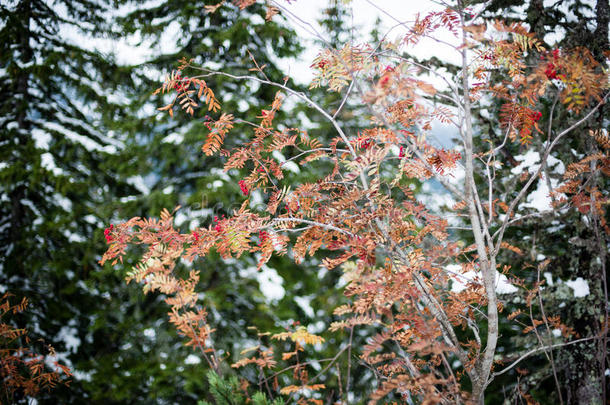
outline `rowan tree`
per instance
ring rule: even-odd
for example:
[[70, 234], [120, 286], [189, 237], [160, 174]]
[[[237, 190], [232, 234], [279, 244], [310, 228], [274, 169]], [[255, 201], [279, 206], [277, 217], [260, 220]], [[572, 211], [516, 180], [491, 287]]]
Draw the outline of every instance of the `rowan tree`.
[[[316, 71], [311, 86], [342, 94], [342, 104], [331, 110], [292, 88], [288, 78], [277, 82], [266, 76], [263, 61], [253, 60], [250, 75], [208, 69], [183, 58], [179, 71], [171, 73], [156, 93], [166, 94], [168, 103], [158, 109], [173, 115], [179, 112], [215, 114], [201, 149], [206, 156], [218, 154], [242, 191], [244, 201], [232, 214], [185, 233], [174, 227], [173, 213], [164, 208], [159, 218], [135, 218], [106, 228], [105, 235], [109, 245], [100, 263], [119, 263], [130, 245], [144, 245], [142, 260], [127, 274], [127, 280], [142, 283], [144, 292], [158, 291], [166, 296], [170, 321], [217, 374], [226, 374], [230, 368], [243, 370], [242, 395], [263, 391], [268, 398], [300, 403], [322, 403], [326, 397], [340, 402], [394, 400], [409, 403], [483, 403], [487, 386], [497, 377], [521, 366], [532, 355], [552, 352], [553, 347], [606, 338], [607, 318], [601, 319], [597, 336], [576, 337], [558, 316], [545, 315], [541, 279], [516, 278], [502, 252], [523, 253], [519, 248], [506, 242], [503, 235], [529, 217], [524, 202], [558, 146], [589, 120], [609, 98], [607, 76], [587, 49], [547, 49], [522, 24], [497, 22], [487, 24], [478, 19], [477, 9], [468, 9], [459, 1], [452, 6], [417, 17], [413, 23], [396, 22], [402, 34], [383, 37], [379, 43], [348, 43], [339, 48], [322, 48], [310, 67]], [[287, 255], [298, 263], [308, 256], [319, 257], [325, 271], [341, 271], [349, 303], [334, 309], [338, 318], [320, 337], [298, 323], [281, 332], [253, 330], [253, 344], [236, 357], [215, 350], [217, 336], [198, 297], [198, 271], [183, 274], [174, 270], [179, 261], [203, 260], [213, 250], [226, 260], [254, 254], [260, 268], [274, 255]], [[602, 225], [606, 220], [607, 191], [588, 186], [585, 173], [608, 174], [607, 131], [590, 133], [604, 151], [583, 156], [566, 171], [565, 181], [555, 188], [557, 204], [591, 212]], [[208, 82], [214, 77], [254, 82], [277, 89], [274, 102], [260, 112], [249, 140], [238, 145], [229, 143], [237, 115], [223, 109]], [[331, 139], [313, 137], [308, 131], [283, 124], [276, 118], [287, 98], [303, 100], [334, 127]], [[407, 54], [411, 48], [428, 39], [453, 51], [461, 62], [456, 76], [422, 64]], [[535, 140], [542, 144], [537, 166], [509, 179], [496, 177], [500, 153], [509, 148], [531, 151]], [[475, 107], [499, 100], [501, 137], [475, 146]], [[450, 213], [435, 212], [413, 194], [413, 182], [435, 181], [453, 201]], [[500, 318], [521, 333], [538, 336], [536, 347], [520, 347], [513, 353], [497, 353]], [[345, 104], [358, 102], [366, 107], [367, 126], [348, 131], [335, 119]], [[504, 301], [496, 286], [506, 278], [527, 294], [521, 308], [503, 313]], [[458, 142], [452, 150], [435, 146], [429, 139], [434, 122], [455, 126]], [[327, 170], [314, 181], [292, 183], [286, 173], [287, 163]], [[375, 382], [371, 392], [353, 392], [352, 369], [364, 367]], [[347, 338], [337, 344], [333, 358], [316, 358], [316, 349], [342, 330]], [[571, 112], [574, 120], [557, 122], [553, 114], [557, 105]], [[268, 18], [283, 10], [281, 2], [268, 2]], [[472, 245], [455, 238], [456, 227], [469, 233]], [[368, 335], [368, 344], [354, 347], [353, 335]], [[251, 204], [253, 194], [264, 196], [264, 204]], [[256, 1], [235, 0], [241, 9]], [[281, 163], [273, 156], [279, 152], [288, 158]], [[530, 402], [532, 395], [524, 391], [521, 396]], [[554, 329], [561, 331], [563, 338], [552, 335]], [[452, 41], [438, 35], [446, 31]], [[548, 113], [541, 106], [551, 103]]]

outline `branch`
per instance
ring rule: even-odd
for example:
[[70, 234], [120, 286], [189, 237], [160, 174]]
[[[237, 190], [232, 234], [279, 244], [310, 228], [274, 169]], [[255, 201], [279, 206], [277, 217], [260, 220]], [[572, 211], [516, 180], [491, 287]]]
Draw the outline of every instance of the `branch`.
[[329, 113], [303, 93], [292, 89], [282, 84], [248, 75], [234, 75], [224, 72], [211, 70], [206, 68], [196, 67], [191, 67], [208, 73], [200, 77], [206, 77], [218, 75], [238, 80], [250, 80], [280, 88], [285, 91], [301, 99], [325, 117], [333, 126], [349, 150], [351, 155], [357, 159], [357, 155], [352, 146], [348, 138], [336, 120]]
[[272, 220], [272, 223], [277, 222], [294, 222], [307, 224], [338, 232], [351, 237], [355, 237], [356, 235], [350, 232], [332, 225], [322, 223], [314, 221], [303, 219], [291, 217], [292, 218], [276, 218]]
[[531, 350], [525, 353], [512, 363], [501, 371], [493, 373], [490, 377], [485, 386], [487, 386], [491, 383], [494, 378], [507, 372], [513, 368], [519, 363], [528, 357], [539, 352], [580, 343], [586, 341], [600, 339], [599, 335], [576, 340], [570, 342], [566, 342], [537, 348]]
[[534, 181], [540, 174], [543, 168], [542, 162], [546, 162], [547, 161], [551, 151], [559, 141], [562, 138], [573, 130], [577, 128], [589, 119], [606, 101], [610, 94], [610, 92], [608, 92], [597, 105], [582, 118], [560, 133], [557, 136], [546, 148], [543, 156], [541, 159], [541, 163], [538, 169], [529, 179], [517, 196], [511, 203], [506, 213], [506, 216], [500, 228], [496, 233], [498, 235], [498, 239], [496, 243], [496, 248], [494, 255], [498, 253], [502, 239], [510, 217], [516, 206], [526, 194], [529, 188]]

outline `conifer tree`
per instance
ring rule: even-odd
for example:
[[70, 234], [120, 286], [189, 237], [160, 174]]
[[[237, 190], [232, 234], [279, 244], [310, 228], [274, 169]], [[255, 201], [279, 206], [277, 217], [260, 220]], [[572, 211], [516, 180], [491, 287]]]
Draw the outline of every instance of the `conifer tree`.
[[[10, 293], [30, 299], [32, 310], [21, 321], [20, 327], [29, 327], [34, 344], [42, 337], [55, 347], [61, 361], [66, 361], [72, 367], [77, 352], [81, 350], [84, 342], [93, 343], [89, 331], [92, 321], [92, 310], [104, 304], [104, 295], [87, 279], [100, 268], [95, 262], [104, 239], [97, 229], [108, 219], [99, 208], [127, 191], [128, 186], [120, 181], [106, 161], [124, 146], [119, 140], [108, 135], [101, 123], [103, 111], [112, 105], [103, 84], [116, 67], [98, 53], [79, 44], [79, 39], [105, 29], [106, 4], [89, 0], [50, 2], [38, 0], [20, 0], [0, 3], [0, 93], [0, 157], [0, 285]], [[77, 375], [65, 402], [82, 395]], [[52, 394], [61, 395], [69, 390], [63, 387]], [[57, 401], [42, 397], [38, 402]], [[103, 343], [97, 348], [109, 347]]]

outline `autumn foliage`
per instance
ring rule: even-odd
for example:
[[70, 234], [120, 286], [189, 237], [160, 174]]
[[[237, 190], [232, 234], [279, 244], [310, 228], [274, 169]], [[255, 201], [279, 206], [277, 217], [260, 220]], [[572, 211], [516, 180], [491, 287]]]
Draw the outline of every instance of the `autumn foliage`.
[[28, 335], [27, 330], [13, 327], [11, 323], [11, 317], [25, 311], [29, 303], [25, 297], [17, 304], [12, 303], [12, 294], [6, 293], [0, 299], [0, 379], [2, 383], [0, 398], [0, 404], [9, 404], [14, 403], [20, 399], [36, 397], [41, 390], [50, 390], [58, 384], [68, 384], [71, 374], [70, 369], [54, 360], [56, 356], [54, 349], [48, 345], [48, 355], [39, 354], [31, 350], [32, 343]]
[[[486, 388], [493, 379], [518, 363], [501, 365], [496, 352], [499, 316], [517, 320], [521, 312], [506, 314], [495, 290], [500, 271], [530, 295], [522, 311], [535, 304], [540, 285], [529, 286], [511, 276], [510, 263], [498, 262], [500, 251], [522, 252], [504, 240], [505, 229], [518, 223], [520, 203], [544, 167], [520, 179], [516, 198], [505, 201], [494, 193], [496, 158], [502, 148], [512, 143], [528, 149], [535, 137], [543, 140], [543, 161], [572, 130], [584, 124], [608, 97], [608, 79], [586, 49], [547, 49], [520, 24], [477, 24], [461, 6], [421, 17], [397, 39], [376, 44], [347, 44], [340, 49], [324, 48], [310, 66], [316, 73], [310, 88], [324, 87], [367, 105], [369, 126], [354, 133], [346, 133], [332, 112], [286, 84], [270, 81], [255, 60], [252, 76], [233, 76], [228, 72], [211, 71], [183, 60], [158, 91], [171, 94], [172, 102], [158, 109], [172, 114], [177, 106], [193, 116], [200, 102], [219, 118], [207, 120], [209, 132], [202, 138], [202, 153], [222, 156], [226, 172], [238, 171], [243, 203], [232, 214], [187, 232], [174, 228], [173, 212], [164, 209], [159, 218], [134, 218], [107, 228], [108, 249], [101, 261], [116, 264], [133, 244], [146, 247], [139, 263], [127, 274], [127, 280], [142, 284], [144, 292], [160, 291], [170, 308], [169, 320], [215, 371], [222, 372], [225, 359], [214, 351], [214, 327], [207, 322], [205, 308], [198, 303], [198, 272], [192, 271], [184, 278], [174, 271], [179, 260], [203, 260], [213, 250], [226, 259], [255, 254], [260, 269], [274, 255], [289, 255], [298, 263], [308, 255], [319, 257], [323, 268], [342, 272], [349, 304], [334, 309], [341, 320], [330, 325], [324, 336], [345, 330], [350, 339], [328, 363], [354, 352], [374, 374], [379, 384], [366, 394], [373, 403], [386, 397], [426, 403], [481, 402]], [[255, 332], [259, 344], [242, 352], [243, 358], [232, 364], [233, 368], [256, 366], [262, 378], [248, 382], [272, 396], [284, 396], [300, 403], [322, 403], [325, 388], [304, 359], [308, 346], [323, 344], [324, 339], [297, 325], [284, 333]], [[237, 120], [231, 112], [220, 112], [220, 104], [204, 79], [220, 75], [236, 80], [252, 80], [278, 89], [274, 103], [262, 110], [247, 142], [225, 150], [224, 144]], [[565, 182], [556, 189], [556, 207], [567, 204], [586, 214], [593, 209], [608, 233], [604, 217], [609, 195], [586, 182], [585, 173], [610, 174], [609, 141], [607, 131], [592, 132], [600, 151], [571, 164], [565, 172]], [[463, 61], [460, 73], [453, 79], [403, 56], [410, 47], [442, 30], [452, 33], [460, 44], [454, 48]], [[336, 131], [330, 138], [316, 139], [305, 130], [278, 125], [275, 118], [287, 96], [299, 99], [324, 116]], [[499, 124], [506, 137], [477, 151], [473, 143], [474, 109], [491, 98], [502, 101]], [[434, 178], [455, 201], [448, 215], [432, 211], [413, 192], [412, 184]], [[298, 163], [304, 170], [321, 162], [329, 168], [325, 175], [311, 182], [291, 184], [285, 178], [287, 162]], [[460, 142], [455, 149], [438, 148], [428, 140], [434, 121], [455, 126]], [[573, 123], [553, 123], [553, 112], [542, 114], [541, 105], [549, 100], [580, 117]], [[571, 335], [558, 318], [547, 317], [514, 323], [526, 333], [535, 333], [538, 327], [551, 325]], [[473, 244], [465, 245], [451, 235], [449, 216], [459, 218], [472, 235]], [[364, 347], [352, 347], [352, 332], [364, 327], [374, 331]], [[349, 391], [349, 367], [340, 396], [345, 402]], [[263, 209], [251, 205], [253, 194], [264, 197]], [[292, 375], [292, 384], [281, 386], [277, 375]], [[475, 183], [476, 170], [483, 172], [484, 184]], [[464, 280], [465, 288], [457, 292], [450, 286]], [[282, 349], [281, 341], [292, 343], [288, 351]], [[459, 265], [459, 271], [448, 271], [448, 265]], [[288, 158], [278, 163], [278, 152]], [[240, 8], [254, 3], [241, 1]], [[465, 273], [477, 274], [466, 280]]]

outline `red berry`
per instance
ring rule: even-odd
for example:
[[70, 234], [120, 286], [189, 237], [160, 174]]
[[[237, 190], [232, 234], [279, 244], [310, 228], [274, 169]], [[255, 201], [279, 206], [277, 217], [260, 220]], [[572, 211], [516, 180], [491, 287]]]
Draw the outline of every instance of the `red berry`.
[[536, 122], [537, 122], [541, 119], [542, 115], [542, 113], [540, 112], [533, 112], [532, 115], [532, 119]]
[[107, 242], [110, 243], [113, 239], [111, 233], [114, 227], [112, 223], [109, 227], [104, 230], [104, 235]]
[[244, 195], [248, 195], [249, 194], [249, 190], [247, 186], [245, 181], [244, 180], [240, 180], [238, 183], [239, 187], [240, 187], [241, 191]]
[[545, 75], [546, 75], [548, 79], [556, 79], [557, 77], [557, 72], [553, 63], [548, 63], [545, 70]]

